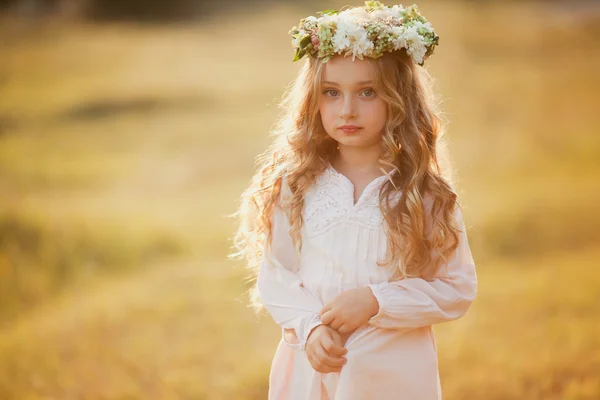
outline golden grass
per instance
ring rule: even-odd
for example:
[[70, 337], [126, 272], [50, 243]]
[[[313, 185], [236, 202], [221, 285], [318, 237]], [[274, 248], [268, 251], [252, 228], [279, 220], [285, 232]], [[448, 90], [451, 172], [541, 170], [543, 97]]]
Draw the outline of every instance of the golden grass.
[[[238, 14], [199, 26], [58, 25], [51, 23], [34, 31], [1, 28], [0, 82], [0, 278], [0, 399], [265, 399], [269, 367], [280, 331], [268, 318], [257, 319], [246, 305], [243, 264], [225, 261], [234, 227], [226, 215], [234, 211], [238, 196], [249, 179], [254, 158], [268, 143], [267, 133], [277, 113], [276, 101], [296, 70], [285, 32], [307, 11], [273, 7], [260, 30]], [[479, 275], [479, 298], [463, 319], [436, 327], [445, 399], [544, 399], [591, 400], [600, 397], [599, 304], [600, 215], [596, 201], [600, 196], [600, 143], [594, 105], [599, 101], [600, 48], [577, 46], [579, 38], [598, 34], [598, 14], [531, 3], [472, 7], [468, 2], [426, 2], [421, 6], [443, 38], [428, 68], [436, 78], [449, 122], [448, 141], [457, 169], [460, 190]]]

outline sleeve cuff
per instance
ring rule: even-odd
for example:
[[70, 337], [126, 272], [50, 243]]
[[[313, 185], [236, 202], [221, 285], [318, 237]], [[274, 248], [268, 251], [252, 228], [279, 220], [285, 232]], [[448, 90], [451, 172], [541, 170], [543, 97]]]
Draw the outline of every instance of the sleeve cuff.
[[[384, 317], [385, 311], [385, 299], [381, 289], [381, 284], [371, 284], [367, 285], [371, 290], [379, 305], [379, 309], [377, 314], [370, 318], [369, 324], [374, 325]], [[388, 282], [384, 282], [384, 284]]]
[[[285, 341], [288, 346], [304, 351], [306, 350], [306, 345], [308, 337], [314, 328], [318, 326], [323, 324], [320, 318], [320, 314], [315, 314], [305, 323], [301, 332], [296, 329], [295, 330], [298, 341], [297, 343], [293, 343]], [[282, 327], [282, 335], [285, 335], [285, 328]]]

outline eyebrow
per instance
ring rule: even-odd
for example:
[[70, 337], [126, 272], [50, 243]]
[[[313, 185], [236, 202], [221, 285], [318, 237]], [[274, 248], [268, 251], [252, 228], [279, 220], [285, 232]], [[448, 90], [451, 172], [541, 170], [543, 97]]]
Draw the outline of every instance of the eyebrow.
[[[365, 81], [360, 81], [356, 83], [357, 87], [359, 85], [364, 85], [371, 84], [374, 82], [371, 80], [367, 80]], [[337, 86], [339, 86], [339, 84], [335, 82], [329, 81], [323, 81], [322, 84]]]

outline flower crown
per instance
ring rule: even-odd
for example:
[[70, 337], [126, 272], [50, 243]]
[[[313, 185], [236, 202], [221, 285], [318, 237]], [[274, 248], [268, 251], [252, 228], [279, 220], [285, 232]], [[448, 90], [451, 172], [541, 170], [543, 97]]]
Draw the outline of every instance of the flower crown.
[[374, 59], [382, 56], [384, 52], [390, 52], [404, 48], [409, 56], [418, 64], [422, 66], [425, 60], [432, 54], [439, 40], [430, 23], [420, 14], [416, 5], [405, 8], [401, 5], [385, 6], [380, 1], [366, 1], [365, 6], [348, 8], [340, 11], [332, 10], [322, 11], [319, 18], [312, 16], [302, 19], [297, 27], [295, 25], [289, 33], [293, 37], [292, 44], [296, 51], [294, 62], [300, 59], [307, 54], [312, 57], [321, 58], [325, 63], [336, 54], [352, 55], [353, 61], [355, 57], [362, 59], [366, 56]]

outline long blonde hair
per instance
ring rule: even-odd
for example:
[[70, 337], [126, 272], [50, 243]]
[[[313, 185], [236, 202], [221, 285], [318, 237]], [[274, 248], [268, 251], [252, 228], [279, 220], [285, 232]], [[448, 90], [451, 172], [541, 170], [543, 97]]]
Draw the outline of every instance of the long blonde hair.
[[[388, 238], [391, 257], [379, 264], [393, 267], [393, 279], [412, 277], [429, 278], [436, 272], [442, 260], [446, 259], [458, 246], [457, 224], [453, 224], [452, 215], [457, 202], [457, 196], [452, 189], [450, 164], [446, 158], [442, 140], [444, 125], [431, 89], [431, 78], [425, 69], [414, 64], [405, 52], [395, 51], [372, 61], [375, 71], [375, 89], [388, 105], [388, 117], [382, 138], [382, 154], [379, 161], [383, 171], [396, 170], [381, 187], [378, 200], [388, 228]], [[324, 63], [309, 56], [281, 102], [282, 114], [273, 131], [274, 141], [266, 151], [257, 157], [258, 167], [249, 187], [243, 192], [238, 213], [239, 227], [233, 242], [238, 252], [232, 255], [246, 258], [252, 273], [256, 275], [266, 245], [270, 243], [272, 229], [271, 219], [282, 188], [282, 179], [286, 177], [291, 197], [285, 210], [290, 222], [290, 234], [298, 251], [301, 247], [302, 210], [304, 205], [304, 196], [335, 155], [337, 142], [324, 132], [319, 113], [319, 94]], [[398, 201], [391, 201], [394, 194], [401, 194]]]

